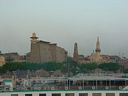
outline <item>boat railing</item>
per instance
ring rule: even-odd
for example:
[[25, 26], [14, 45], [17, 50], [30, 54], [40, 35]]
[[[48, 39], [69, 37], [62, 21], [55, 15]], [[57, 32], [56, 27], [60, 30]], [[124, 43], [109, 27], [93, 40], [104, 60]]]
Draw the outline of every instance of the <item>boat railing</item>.
[[85, 74], [80, 74], [76, 75], [79, 77], [80, 76], [106, 76], [119, 77], [123, 77], [128, 78], [128, 74], [120, 73], [87, 73]]
[[51, 85], [46, 85], [48, 86], [39, 86], [25, 87], [21, 86], [16, 89], [17, 90], [121, 90], [126, 87], [124, 86], [61, 86], [53, 85], [55, 86]]

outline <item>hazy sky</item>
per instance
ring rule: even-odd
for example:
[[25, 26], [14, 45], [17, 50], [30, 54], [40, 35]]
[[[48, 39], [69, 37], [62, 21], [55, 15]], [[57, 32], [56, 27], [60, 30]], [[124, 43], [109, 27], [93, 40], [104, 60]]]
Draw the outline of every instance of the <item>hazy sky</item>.
[[24, 54], [30, 51], [30, 38], [29, 38], [33, 32], [36, 32], [40, 39], [43, 40], [49, 41], [54, 43], [54, 42], [58, 43], [59, 46], [63, 47], [68, 51], [71, 56], [72, 54], [74, 42], [78, 42], [79, 52], [80, 54], [84, 54], [85, 56], [90, 55], [95, 48], [95, 46], [97, 35], [98, 37], [99, 35], [101, 44], [102, 54], [110, 54], [114, 55], [127, 56], [128, 58], [128, 0], [0, 0], [0, 49], [3, 53], [8, 52], [17, 52], [21, 54]]

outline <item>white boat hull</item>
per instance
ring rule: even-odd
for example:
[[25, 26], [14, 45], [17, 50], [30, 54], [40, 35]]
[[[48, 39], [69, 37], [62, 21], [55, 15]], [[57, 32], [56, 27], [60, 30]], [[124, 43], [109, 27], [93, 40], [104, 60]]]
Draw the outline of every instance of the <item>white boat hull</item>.
[[[46, 96], [81, 96], [79, 95], [83, 93], [86, 94], [88, 95], [86, 96], [109, 96], [105, 94], [110, 94], [110, 95], [111, 96], [113, 96], [114, 95], [115, 96], [128, 96], [128, 91], [99, 91], [101, 90], [95, 91], [81, 91], [77, 90], [79, 91], [28, 91], [14, 92], [2, 92], [1, 91], [0, 96], [41, 96], [38, 94], [46, 94]], [[55, 95], [55, 94], [59, 94], [60, 95]], [[27, 95], [28, 94], [30, 95]], [[111, 94], [114, 94], [112, 95]]]

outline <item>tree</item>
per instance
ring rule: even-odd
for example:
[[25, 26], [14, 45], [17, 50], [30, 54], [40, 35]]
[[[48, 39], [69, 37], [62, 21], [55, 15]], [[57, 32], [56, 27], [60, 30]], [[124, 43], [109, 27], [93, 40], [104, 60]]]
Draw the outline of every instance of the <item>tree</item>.
[[128, 73], [128, 69], [126, 69], [122, 72], [127, 73]]
[[91, 71], [97, 68], [97, 64], [95, 63], [89, 63], [85, 64], [81, 64], [79, 67], [79, 72], [84, 73], [90, 72]]
[[39, 64], [35, 63], [24, 63], [14, 62], [11, 62], [7, 63], [4, 65], [0, 67], [0, 73], [4, 73], [8, 71], [12, 72], [10, 71], [23, 70], [33, 70], [44, 69], [48, 71], [52, 71], [61, 70], [63, 66], [63, 63], [50, 62], [46, 63]]
[[100, 64], [98, 67], [103, 70], [106, 71], [111, 71], [115, 72], [121, 68], [121, 67], [122, 66], [117, 63], [102, 63], [104, 64]]
[[63, 65], [63, 63], [50, 62], [43, 64], [39, 64], [42, 66], [40, 67], [48, 71], [55, 71], [61, 69], [62, 69]]

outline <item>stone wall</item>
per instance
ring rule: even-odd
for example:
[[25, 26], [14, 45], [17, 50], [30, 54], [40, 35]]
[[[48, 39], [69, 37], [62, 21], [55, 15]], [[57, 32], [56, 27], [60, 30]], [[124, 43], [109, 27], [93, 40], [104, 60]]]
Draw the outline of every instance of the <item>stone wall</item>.
[[66, 60], [67, 54], [67, 53], [63, 48], [59, 47], [55, 44], [51, 44], [48, 42], [43, 41], [39, 41], [35, 43], [32, 43], [31, 41], [31, 47], [30, 58], [30, 62], [34, 63], [38, 63], [53, 62], [64, 62]]

